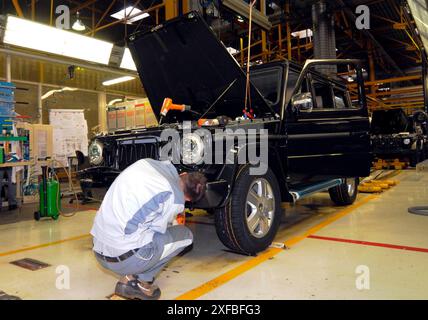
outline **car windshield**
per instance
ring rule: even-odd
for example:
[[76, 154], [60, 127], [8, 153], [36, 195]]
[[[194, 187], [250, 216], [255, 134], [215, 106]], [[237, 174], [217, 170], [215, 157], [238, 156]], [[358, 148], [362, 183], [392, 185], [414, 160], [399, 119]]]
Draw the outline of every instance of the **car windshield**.
[[264, 69], [254, 70], [251, 71], [251, 81], [254, 85], [260, 92], [265, 99], [273, 106], [279, 105], [280, 100], [281, 84], [282, 76], [282, 67], [278, 66]]

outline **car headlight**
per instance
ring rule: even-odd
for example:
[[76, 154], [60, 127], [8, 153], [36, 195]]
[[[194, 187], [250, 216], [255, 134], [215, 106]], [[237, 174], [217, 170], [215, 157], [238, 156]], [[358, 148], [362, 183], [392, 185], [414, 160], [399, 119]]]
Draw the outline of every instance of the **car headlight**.
[[404, 145], [409, 145], [411, 142], [411, 140], [407, 138], [403, 140]]
[[103, 161], [103, 144], [100, 142], [96, 140], [90, 144], [88, 152], [89, 160], [92, 165], [100, 165]]
[[188, 133], [183, 136], [182, 143], [182, 162], [185, 164], [202, 164], [204, 157], [204, 151], [205, 147], [202, 138], [198, 134], [192, 133]]

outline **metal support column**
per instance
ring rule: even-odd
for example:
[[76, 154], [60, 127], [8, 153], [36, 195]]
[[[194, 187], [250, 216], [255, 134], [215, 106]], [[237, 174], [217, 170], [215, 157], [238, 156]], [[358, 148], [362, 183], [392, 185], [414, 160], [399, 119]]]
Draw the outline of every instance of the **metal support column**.
[[[373, 44], [370, 42], [368, 42], [367, 45], [368, 49], [369, 67], [369, 73], [370, 81], [373, 82], [376, 80], [375, 66], [374, 57], [374, 51]], [[376, 87], [375, 85], [371, 85], [370, 88], [371, 93], [374, 94], [376, 93]]]
[[[336, 41], [334, 23], [334, 17], [331, 13], [329, 6], [325, 0], [322, 0], [312, 5], [313, 34], [314, 54], [314, 59], [336, 59]], [[321, 72], [328, 74], [337, 74], [337, 66], [317, 66], [316, 69]]]
[[[267, 35], [266, 31], [262, 31], [261, 35], [262, 37], [262, 60], [265, 62], [267, 62], [267, 51], [268, 53], [267, 46]], [[263, 15], [266, 15], [266, 0], [260, 0], [260, 10]]]
[[42, 88], [43, 88], [41, 83], [40, 82], [37, 86], [37, 96], [38, 114], [38, 122], [39, 124], [43, 124], [43, 108], [42, 93], [43, 95]]
[[425, 51], [423, 49], [422, 53], [422, 57], [423, 63], [422, 67], [423, 71], [423, 78], [422, 80], [423, 84], [424, 98], [424, 102], [425, 112], [428, 112], [428, 57]]
[[105, 92], [101, 92], [99, 93], [98, 94], [98, 120], [100, 131], [100, 132], [104, 133], [107, 132], [107, 114], [106, 110], [107, 104], [107, 99], [106, 94]]
[[36, 18], [36, 0], [31, 0], [31, 18], [34, 22]]
[[174, 18], [178, 16], [177, 0], [166, 0], [164, 1], [165, 5], [165, 16], [166, 20], [169, 20]]
[[287, 42], [287, 56], [288, 60], [292, 60], [292, 48], [291, 37], [291, 33], [290, 18], [290, 0], [287, 0], [286, 5], [286, 24]]
[[12, 55], [8, 54], [6, 56], [6, 80], [7, 82], [11, 82], [12, 81], [11, 70], [11, 56]]

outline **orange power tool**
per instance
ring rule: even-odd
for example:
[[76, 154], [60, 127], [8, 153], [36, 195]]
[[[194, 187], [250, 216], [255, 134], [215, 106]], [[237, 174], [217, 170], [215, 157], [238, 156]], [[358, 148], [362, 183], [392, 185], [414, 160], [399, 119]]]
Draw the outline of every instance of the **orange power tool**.
[[170, 110], [177, 110], [182, 112], [185, 111], [189, 111], [191, 110], [191, 106], [183, 104], [179, 105], [178, 104], [174, 104], [171, 98], [165, 98], [160, 112], [163, 117], [165, 117]]

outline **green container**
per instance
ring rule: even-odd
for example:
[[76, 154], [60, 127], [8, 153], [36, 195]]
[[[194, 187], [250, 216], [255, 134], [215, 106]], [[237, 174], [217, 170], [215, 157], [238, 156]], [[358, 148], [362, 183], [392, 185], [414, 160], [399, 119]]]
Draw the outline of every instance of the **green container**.
[[60, 212], [61, 208], [60, 193], [60, 187], [58, 181], [54, 180], [47, 180], [47, 201], [45, 206], [45, 197], [43, 189], [43, 183], [40, 183], [39, 187], [40, 203], [39, 208], [39, 212], [41, 217], [51, 217], [55, 220], [58, 219]]

